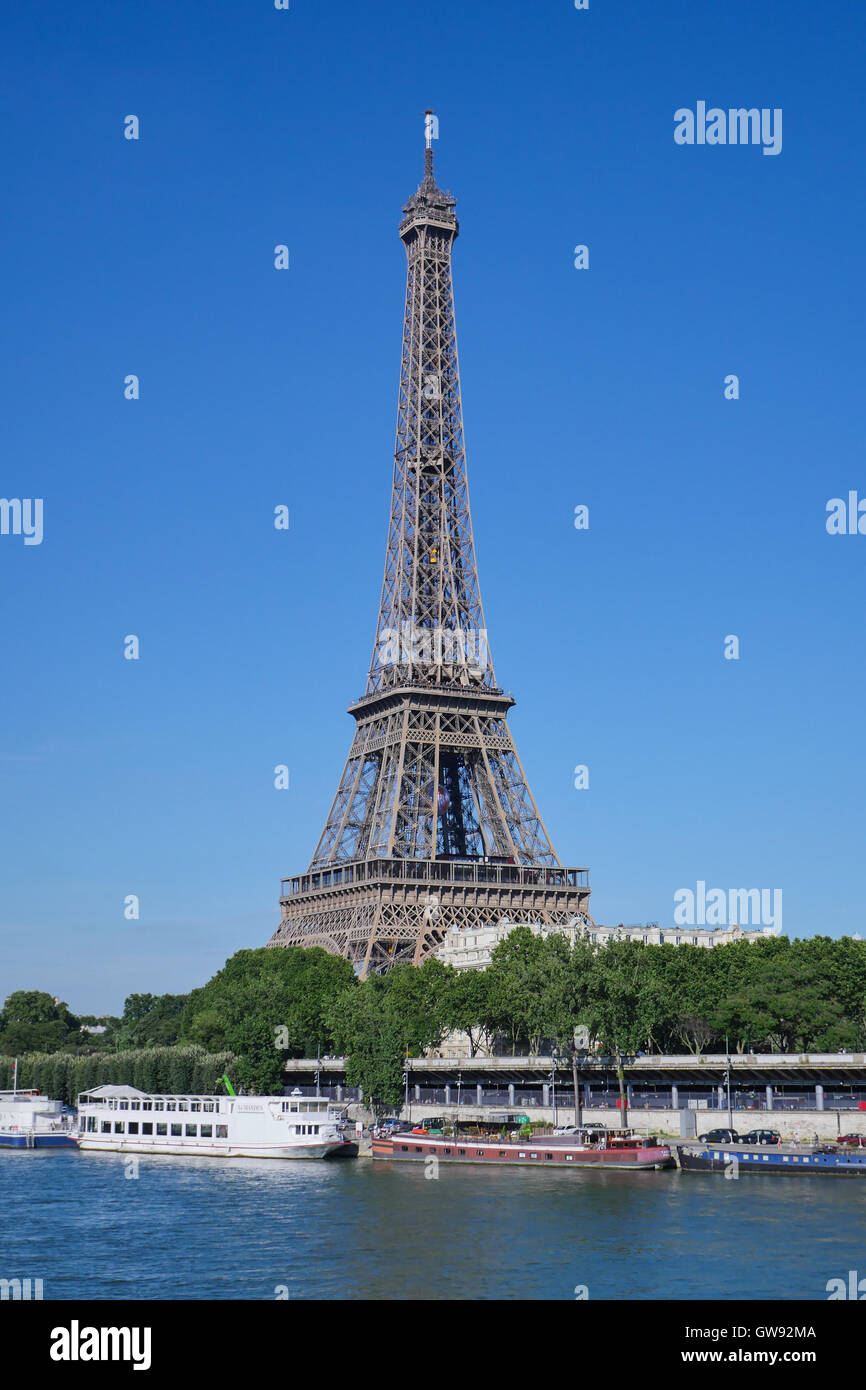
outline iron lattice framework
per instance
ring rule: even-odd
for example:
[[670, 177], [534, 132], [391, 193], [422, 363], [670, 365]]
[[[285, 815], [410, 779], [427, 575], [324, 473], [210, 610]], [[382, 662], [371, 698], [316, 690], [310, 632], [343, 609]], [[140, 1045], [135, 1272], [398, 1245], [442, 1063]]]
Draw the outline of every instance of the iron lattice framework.
[[424, 180], [405, 206], [399, 233], [407, 252], [407, 276], [392, 499], [378, 627], [365, 695], [349, 708], [356, 721], [355, 736], [331, 811], [307, 873], [282, 882], [281, 923], [269, 945], [318, 945], [348, 956], [366, 972], [404, 961], [418, 962], [441, 942], [448, 928], [482, 926], [508, 919], [562, 925], [588, 913], [588, 871], [562, 868], [537, 810], [505, 720], [514, 699], [497, 687], [481, 604], [469, 503], [451, 269], [451, 249], [459, 231], [454, 198], [435, 183], [429, 121]]

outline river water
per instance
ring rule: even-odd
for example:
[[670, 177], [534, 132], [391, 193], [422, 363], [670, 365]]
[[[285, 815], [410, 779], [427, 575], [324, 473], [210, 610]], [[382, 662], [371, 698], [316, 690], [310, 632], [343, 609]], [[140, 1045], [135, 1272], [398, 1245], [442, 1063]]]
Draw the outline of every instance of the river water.
[[438, 1179], [426, 1179], [423, 1166], [367, 1160], [320, 1162], [137, 1157], [137, 1165], [124, 1155], [0, 1151], [0, 1278], [42, 1278], [44, 1299], [354, 1299], [573, 1300], [578, 1294], [593, 1299], [826, 1299], [827, 1280], [866, 1273], [866, 1180], [747, 1177], [732, 1181], [713, 1174], [544, 1171], [440, 1165]]

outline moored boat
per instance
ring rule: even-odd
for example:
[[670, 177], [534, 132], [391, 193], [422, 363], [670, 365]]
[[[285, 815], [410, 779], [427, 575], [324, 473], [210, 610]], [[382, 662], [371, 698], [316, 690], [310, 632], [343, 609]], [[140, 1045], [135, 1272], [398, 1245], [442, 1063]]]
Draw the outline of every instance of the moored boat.
[[38, 1090], [0, 1091], [0, 1148], [32, 1149], [49, 1149], [74, 1148], [76, 1144], [73, 1127], [74, 1117], [67, 1115], [62, 1102], [42, 1096]]
[[755, 1146], [732, 1143], [724, 1144], [696, 1143], [680, 1145], [678, 1152], [679, 1167], [685, 1172], [709, 1172], [740, 1176], [756, 1174], [762, 1175], [866, 1177], [866, 1149], [841, 1150], [829, 1145], [796, 1146], [792, 1145]]
[[535, 1135], [528, 1139], [460, 1132], [452, 1136], [415, 1130], [396, 1131], [388, 1135], [374, 1133], [372, 1140], [372, 1155], [374, 1159], [429, 1162], [431, 1157], [444, 1162], [545, 1167], [645, 1170], [669, 1168], [676, 1166], [670, 1148], [651, 1136], [639, 1136], [630, 1131], [580, 1130], [568, 1135]]
[[319, 1159], [357, 1156], [359, 1145], [344, 1138], [339, 1111], [323, 1098], [302, 1096], [298, 1090], [289, 1096], [259, 1096], [168, 1094], [150, 1094], [129, 1086], [103, 1085], [78, 1096], [79, 1144], [83, 1150], [205, 1157], [230, 1157]]

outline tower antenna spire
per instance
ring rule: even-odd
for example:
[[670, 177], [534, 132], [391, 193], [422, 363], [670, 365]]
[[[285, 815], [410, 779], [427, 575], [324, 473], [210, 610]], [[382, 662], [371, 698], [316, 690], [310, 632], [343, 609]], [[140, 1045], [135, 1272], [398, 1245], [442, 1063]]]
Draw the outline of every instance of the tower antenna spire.
[[429, 107], [425, 112], [425, 177], [433, 178], [433, 153], [432, 142], [434, 138], [438, 138], [438, 118]]

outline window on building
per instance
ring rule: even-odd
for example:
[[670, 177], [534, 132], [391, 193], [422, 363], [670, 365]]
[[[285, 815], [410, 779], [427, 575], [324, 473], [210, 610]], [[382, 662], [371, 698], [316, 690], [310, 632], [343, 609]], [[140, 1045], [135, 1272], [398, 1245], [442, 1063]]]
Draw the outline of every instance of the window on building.
[[170, 1129], [171, 1137], [181, 1137], [182, 1133], [182, 1126], [176, 1123], [172, 1123]]
[[111, 1133], [111, 1123], [108, 1121], [103, 1121], [101, 1124], [101, 1133]]
[[139, 1131], [139, 1126], [138, 1122], [130, 1121], [128, 1127], [128, 1133], [131, 1135], [137, 1135]]
[[202, 1138], [211, 1139], [213, 1132], [213, 1127], [209, 1124], [202, 1124], [200, 1128], [200, 1134]]
[[194, 1124], [185, 1124], [185, 1137], [197, 1137], [197, 1126]]
[[156, 1132], [157, 1136], [167, 1136], [167, 1123], [156, 1123]]
[[152, 1122], [143, 1122], [141, 1128], [142, 1136], [152, 1136], [153, 1132], [153, 1126]]
[[121, 1121], [116, 1121], [114, 1125], [114, 1134], [123, 1134], [125, 1130], [125, 1122]]
[[228, 1129], [227, 1125], [217, 1125], [216, 1130], [216, 1137], [226, 1139], [228, 1136]]

